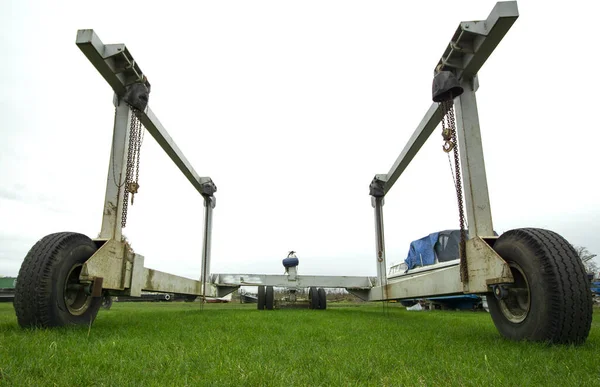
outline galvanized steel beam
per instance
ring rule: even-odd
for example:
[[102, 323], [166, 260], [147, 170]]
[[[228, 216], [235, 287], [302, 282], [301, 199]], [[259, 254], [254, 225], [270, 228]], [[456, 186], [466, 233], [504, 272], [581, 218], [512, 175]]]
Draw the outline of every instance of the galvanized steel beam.
[[[175, 293], [194, 295], [202, 295], [202, 282], [195, 280], [151, 269], [144, 268], [142, 290], [149, 291]], [[210, 294], [207, 290], [207, 296], [212, 296], [212, 291]]]
[[[143, 79], [143, 73], [125, 46], [121, 44], [104, 45], [92, 29], [78, 30], [76, 44], [111, 87], [119, 98], [125, 94], [125, 87], [129, 84]], [[209, 177], [203, 177], [199, 176], [165, 129], [152, 110], [148, 107], [145, 112], [141, 112], [139, 118], [148, 131], [190, 182], [201, 194], [205, 193], [204, 183], [212, 181]]]
[[467, 221], [470, 237], [481, 236], [489, 237], [494, 236], [493, 224], [485, 166], [482, 141], [479, 122], [474, 81], [470, 80], [464, 80], [460, 83], [464, 90], [463, 94], [455, 100], [457, 133], [461, 165], [463, 190], [466, 207]]
[[122, 236], [123, 193], [123, 189], [126, 173], [126, 166], [128, 150], [126, 146], [129, 142], [129, 129], [131, 117], [129, 107], [124, 101], [116, 99], [115, 102], [116, 109], [114, 123], [112, 144], [108, 171], [102, 222], [99, 238], [121, 240]]
[[[383, 214], [384, 197], [372, 197], [372, 205], [374, 208], [375, 221], [376, 257], [377, 279], [377, 286], [381, 286], [383, 290], [387, 282], [385, 246]], [[386, 298], [386, 294], [382, 294], [382, 298]]]
[[[482, 21], [461, 22], [458, 28], [441, 58], [436, 65], [436, 69], [449, 70], [454, 72], [460, 80], [467, 80], [471, 81], [518, 17], [518, 9], [515, 1], [497, 3], [487, 19]], [[442, 113], [438, 103], [434, 103], [430, 107], [412, 135], [397, 159], [386, 175], [377, 175], [379, 179], [385, 181], [384, 194], [388, 192], [441, 121]]]
[[449, 70], [454, 72], [458, 79], [467, 79], [475, 77], [478, 72], [519, 16], [517, 2], [513, 1], [497, 3], [486, 20], [461, 22], [436, 67], [442, 70]]
[[404, 171], [427, 140], [442, 120], [441, 106], [437, 103], [433, 103], [430, 107], [403, 149], [401, 153], [392, 166], [386, 175], [378, 175], [380, 179], [385, 180], [384, 189], [384, 194], [387, 194], [394, 184]]
[[377, 280], [375, 277], [330, 276], [313, 276], [297, 275], [294, 280], [290, 280], [287, 275], [246, 274], [212, 274], [212, 282], [216, 287], [227, 286], [256, 286], [261, 285], [281, 287], [307, 287], [342, 288], [368, 289], [375, 285]]
[[[463, 294], [463, 285], [460, 280], [459, 265], [455, 265], [434, 269], [409, 275], [402, 276], [395, 279], [388, 279], [388, 284], [384, 286], [385, 290], [380, 287], [375, 287], [370, 290], [368, 297], [368, 301], [379, 301], [412, 298], [422, 298], [432, 296]], [[387, 295], [382, 298], [382, 294]]]

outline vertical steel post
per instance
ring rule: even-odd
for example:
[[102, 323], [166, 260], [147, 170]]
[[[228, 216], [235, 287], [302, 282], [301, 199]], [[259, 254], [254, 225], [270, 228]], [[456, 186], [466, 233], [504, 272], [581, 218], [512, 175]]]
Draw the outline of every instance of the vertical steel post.
[[[372, 196], [371, 201], [374, 208], [375, 218], [376, 243], [377, 279], [377, 286], [381, 286], [383, 290], [387, 282], [386, 270], [385, 247], [384, 234], [383, 213], [384, 197], [378, 197]], [[385, 298], [385, 294], [382, 294], [382, 298]]]
[[464, 90], [463, 94], [455, 100], [456, 109], [457, 131], [461, 163], [461, 167], [469, 234], [470, 239], [476, 236], [488, 237], [494, 234], [483, 152], [475, 91], [477, 87], [477, 77], [460, 81]]
[[211, 248], [212, 222], [213, 210], [216, 204], [216, 199], [214, 196], [202, 195], [204, 200], [205, 213], [204, 220], [204, 233], [203, 238], [202, 261], [202, 271], [200, 279], [202, 283], [202, 294], [204, 298], [206, 295], [206, 286], [210, 284], [210, 270]]
[[127, 103], [120, 99], [115, 95], [115, 104], [116, 108], [111, 152], [108, 171], [103, 216], [101, 230], [99, 238], [106, 239], [113, 239], [121, 241], [122, 237], [121, 216], [122, 218], [123, 205], [122, 201], [125, 183], [128, 150], [127, 145], [129, 141], [129, 130], [131, 117], [130, 108]]

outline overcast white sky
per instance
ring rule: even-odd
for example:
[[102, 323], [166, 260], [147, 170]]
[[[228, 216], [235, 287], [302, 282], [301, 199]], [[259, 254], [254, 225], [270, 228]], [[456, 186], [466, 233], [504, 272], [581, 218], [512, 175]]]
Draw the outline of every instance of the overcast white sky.
[[[28, 249], [45, 234], [73, 230], [95, 238], [100, 229], [114, 113], [111, 89], [75, 45], [76, 29], [93, 28], [105, 44], [124, 42], [153, 85], [149, 104], [200, 175], [212, 177], [218, 188], [214, 220], [212, 272], [282, 273], [281, 261], [291, 249], [298, 251], [301, 274], [375, 275], [374, 219], [367, 188], [375, 173], [387, 173], [430, 104], [432, 71], [460, 21], [486, 19], [495, 1], [252, 1], [196, 2], [104, 1], [95, 5], [79, 1], [4, 1], [0, 1], [0, 196], [0, 275], [15, 276]], [[529, 226], [548, 228], [600, 255], [600, 229], [598, 83], [598, 2], [582, 1], [519, 1], [520, 17], [480, 72], [478, 102], [494, 226], [498, 232]], [[142, 146], [140, 186], [125, 232], [136, 251], [146, 257], [146, 266], [193, 278], [199, 277], [203, 215], [202, 199], [149, 135]], [[434, 231], [458, 227], [456, 202], [451, 175], [438, 128], [385, 200], [385, 230], [388, 266], [405, 258], [410, 242]]]

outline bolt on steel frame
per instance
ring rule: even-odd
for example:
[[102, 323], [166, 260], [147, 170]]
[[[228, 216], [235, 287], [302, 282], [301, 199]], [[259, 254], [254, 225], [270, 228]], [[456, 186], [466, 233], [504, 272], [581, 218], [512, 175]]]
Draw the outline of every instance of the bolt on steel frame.
[[363, 299], [372, 301], [470, 293], [488, 293], [490, 285], [514, 282], [507, 264], [492, 248], [494, 241], [492, 221], [475, 93], [478, 87], [477, 73], [518, 17], [517, 2], [501, 2], [496, 5], [487, 19], [483, 21], [461, 22], [435, 68], [453, 70], [465, 91], [456, 100], [457, 128], [470, 239], [467, 243], [468, 279], [461, 283], [458, 262], [417, 270], [412, 274], [388, 280], [386, 274], [383, 210], [384, 198], [419, 150], [441, 121], [443, 112], [437, 103], [432, 104], [388, 173], [377, 175], [371, 184], [372, 205], [375, 212], [376, 256], [377, 277], [316, 276], [294, 275], [237, 274], [210, 274], [210, 253], [213, 209], [216, 203], [214, 195], [216, 188], [209, 177], [200, 177], [195, 171], [150, 108], [138, 113], [140, 121], [191, 183], [203, 197], [205, 206], [201, 280], [193, 280], [146, 268], [143, 255], [130, 253], [123, 242], [121, 225], [123, 186], [119, 187], [120, 177], [125, 175], [131, 108], [122, 99], [127, 84], [144, 79], [144, 75], [124, 44], [103, 44], [93, 30], [78, 30], [76, 44], [113, 89], [116, 109], [111, 156], [109, 167], [101, 232], [99, 238], [94, 240], [100, 249], [84, 264], [80, 278], [84, 281], [101, 281], [103, 288], [113, 292], [139, 296], [143, 290], [220, 297], [242, 286], [312, 287], [311, 286], [344, 288]]

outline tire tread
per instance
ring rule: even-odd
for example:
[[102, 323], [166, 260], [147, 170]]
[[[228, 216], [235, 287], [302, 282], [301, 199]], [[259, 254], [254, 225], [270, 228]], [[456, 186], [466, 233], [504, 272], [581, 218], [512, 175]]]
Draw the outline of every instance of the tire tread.
[[50, 301], [53, 283], [52, 274], [52, 269], [60, 257], [59, 252], [78, 240], [84, 242], [93, 243], [86, 235], [70, 232], [58, 232], [46, 236], [39, 240], [30, 250], [26, 256], [20, 268], [15, 289], [14, 307], [18, 322], [21, 327], [48, 327], [60, 325], [50, 310]]
[[535, 228], [523, 228], [509, 231], [501, 236], [505, 242], [521, 241], [541, 260], [540, 275], [548, 285], [545, 297], [549, 305], [548, 312], [549, 327], [542, 337], [532, 338], [557, 344], [582, 344], [588, 336], [591, 326], [593, 310], [591, 289], [587, 283], [584, 266], [572, 245], [561, 236], [553, 231]]

